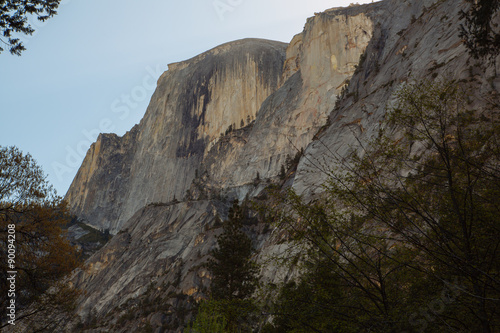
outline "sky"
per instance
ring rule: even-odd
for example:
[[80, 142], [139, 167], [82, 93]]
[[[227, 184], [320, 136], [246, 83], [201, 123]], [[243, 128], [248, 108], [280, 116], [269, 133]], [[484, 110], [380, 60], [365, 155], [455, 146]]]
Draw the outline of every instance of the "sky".
[[[223, 43], [244, 38], [261, 38], [289, 42], [294, 35], [302, 31], [307, 18], [332, 7], [348, 6], [353, 0], [185, 0], [181, 1], [161, 0], [62, 0], [57, 15], [43, 23], [33, 20], [31, 25], [36, 29], [32, 37], [21, 36], [27, 49], [19, 58], [5, 51], [0, 54], [0, 146], [15, 146], [34, 157], [47, 175], [47, 179], [62, 197], [66, 193], [89, 147], [101, 132], [122, 135], [140, 121], [145, 112], [159, 76], [168, 68], [167, 64], [188, 59]], [[369, 3], [373, 0], [359, 0], [355, 3]]]

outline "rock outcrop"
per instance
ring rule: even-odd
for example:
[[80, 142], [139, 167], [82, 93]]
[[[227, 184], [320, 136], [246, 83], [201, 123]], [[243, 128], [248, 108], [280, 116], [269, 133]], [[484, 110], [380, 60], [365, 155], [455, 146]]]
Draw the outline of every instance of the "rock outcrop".
[[[77, 285], [85, 286], [84, 290], [93, 290], [84, 299], [80, 306], [88, 312], [107, 313], [125, 303], [129, 299], [145, 293], [152, 283], [163, 287], [165, 293], [195, 294], [202, 284], [203, 274], [188, 272], [195, 264], [199, 264], [214, 242], [213, 232], [209, 230], [217, 213], [223, 211], [221, 203], [206, 201], [196, 201], [170, 205], [152, 204], [138, 211], [128, 222], [126, 228], [112, 238], [108, 244], [90, 260], [85, 271], [80, 271], [73, 280]], [[171, 285], [179, 274], [184, 278], [175, 285]]]
[[170, 201], [183, 198], [206, 154], [220, 139], [228, 129], [236, 129], [244, 126], [256, 117], [260, 106], [265, 99], [278, 88], [285, 59], [286, 44], [267, 40], [247, 39], [222, 45], [189, 60], [169, 65], [169, 70], [160, 77], [157, 88], [144, 117], [140, 123], [121, 138], [103, 133], [91, 147], [66, 196], [72, 211], [92, 225], [101, 229], [109, 229], [113, 234], [118, 232], [123, 224], [139, 209], [149, 203]]
[[[343, 98], [330, 116], [330, 125], [309, 145], [297, 171], [294, 181], [295, 190], [305, 196], [311, 196], [322, 191], [320, 186], [326, 179], [326, 174], [318, 166], [334, 166], [336, 161], [372, 138], [378, 133], [380, 123], [394, 102], [394, 95], [404, 84], [429, 79], [439, 79], [456, 80], [460, 82], [475, 82], [480, 89], [475, 93], [479, 95], [489, 91], [499, 91], [500, 80], [492, 63], [488, 65], [470, 57], [459, 36], [459, 13], [465, 4], [452, 1], [430, 1], [383, 1], [374, 5], [367, 15], [378, 19], [374, 33], [356, 73], [352, 78]], [[477, 108], [485, 107], [478, 104]], [[350, 9], [344, 9], [347, 14]]]
[[341, 90], [351, 76], [373, 33], [373, 21], [361, 12], [351, 16], [341, 15], [332, 20], [325, 18], [309, 20], [303, 33], [296, 36], [288, 49], [284, 43], [249, 39], [225, 44], [187, 61], [169, 65], [169, 70], [162, 75], [143, 120], [122, 138], [111, 135], [102, 135], [90, 149], [66, 196], [73, 212], [95, 227], [117, 233], [123, 224], [139, 209], [149, 203], [183, 199], [197, 174], [206, 174], [210, 177], [205, 187], [210, 190], [209, 197], [216, 193], [243, 198], [250, 190], [249, 186], [257, 175], [264, 178], [275, 177], [285, 162], [286, 156], [307, 145], [315, 133], [325, 122]]
[[[476, 64], [469, 57], [458, 36], [460, 6], [454, 0], [386, 0], [372, 4], [327, 10], [309, 19], [302, 33], [294, 37], [290, 44], [258, 40], [244, 40], [226, 44], [185, 62], [174, 64], [163, 74], [143, 120], [122, 138], [103, 134], [91, 148], [67, 195], [72, 211], [97, 227], [110, 229], [117, 235], [88, 261], [88, 268], [77, 273], [73, 282], [87, 292], [79, 305], [79, 313], [84, 317], [93, 312], [99, 318], [112, 314], [102, 325], [117, 328], [117, 316], [124, 316], [129, 309], [137, 309], [139, 299], [158, 300], [168, 308], [154, 308], [144, 321], [175, 332], [184, 318], [177, 312], [189, 306], [189, 301], [202, 297], [209, 280], [202, 264], [215, 243], [215, 235], [220, 231], [215, 224], [216, 217], [227, 214], [228, 199], [258, 195], [269, 182], [275, 182], [287, 155], [293, 155], [299, 148], [305, 148], [305, 154], [288, 184], [300, 194], [311, 197], [320, 192], [325, 170], [334, 166], [335, 155], [340, 157], [375, 135], [397, 89], [408, 81], [426, 78], [451, 77], [461, 80], [476, 80], [483, 91], [498, 89], [500, 81], [492, 66]], [[263, 225], [248, 227], [262, 260], [279, 253], [286, 245], [275, 243]], [[286, 273], [269, 264], [262, 271], [265, 279], [281, 282]]]

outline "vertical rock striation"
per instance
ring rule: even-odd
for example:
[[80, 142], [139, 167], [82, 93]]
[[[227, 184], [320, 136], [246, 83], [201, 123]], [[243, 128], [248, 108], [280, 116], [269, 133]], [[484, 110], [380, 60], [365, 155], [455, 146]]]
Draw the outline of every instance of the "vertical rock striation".
[[[354, 73], [358, 62], [370, 41], [373, 33], [373, 20], [360, 10], [352, 15], [322, 14], [308, 20], [303, 32], [295, 36], [287, 48], [280, 88], [269, 96], [262, 104], [255, 120], [249, 127], [217, 142], [209, 152], [203, 164], [203, 168], [210, 176], [205, 185], [241, 199], [253, 189], [251, 185], [258, 174], [261, 178], [272, 178], [277, 176], [288, 155], [294, 155], [297, 151], [310, 143], [314, 135], [325, 122], [345, 84]], [[258, 192], [258, 187], [252, 194]]]
[[[179, 293], [200, 289], [201, 278], [194, 267], [203, 261], [215, 241], [216, 232], [203, 230], [212, 226], [216, 215], [224, 216], [226, 207], [218, 201], [174, 202], [174, 198], [182, 201], [196, 174], [208, 174], [202, 186], [241, 197], [252, 191], [259, 191], [253, 181], [258, 172], [262, 178], [276, 178], [287, 156], [306, 146], [324, 123], [344, 85], [354, 73], [358, 62], [370, 41], [374, 30], [373, 20], [361, 10], [351, 15], [333, 12], [309, 19], [303, 32], [295, 37], [290, 45], [277, 42], [249, 39], [225, 44], [187, 61], [169, 65], [169, 70], [162, 75], [145, 115], [139, 124], [121, 138], [114, 135], [101, 135], [89, 151], [67, 195], [72, 211], [99, 228], [109, 228], [118, 235], [88, 261], [88, 269], [77, 274], [73, 282], [88, 293], [80, 304], [79, 314], [88, 314], [93, 308], [100, 314], [107, 313], [126, 301], [145, 292], [144, 282], [155, 275], [162, 281], [174, 279], [173, 273], [181, 263], [184, 276]], [[267, 243], [263, 233], [258, 238], [259, 249]], [[188, 278], [189, 272], [197, 273], [192, 279]], [[194, 296], [204, 294], [188, 292]]]
[[[244, 197], [257, 174], [265, 178], [276, 177], [288, 154], [293, 155], [297, 149], [305, 147], [319, 128], [324, 124], [341, 90], [351, 76], [373, 33], [373, 21], [361, 11], [352, 15], [322, 14], [308, 20], [303, 32], [295, 37], [290, 45], [264, 40], [248, 39], [225, 44], [184, 62], [169, 65], [169, 70], [161, 76], [146, 113], [139, 125], [122, 138], [102, 135], [91, 148], [66, 196], [73, 212], [97, 227], [117, 233], [123, 224], [139, 209], [149, 203], [183, 199], [197, 172], [209, 174], [206, 187], [234, 196]], [[244, 131], [233, 131], [244, 127]]]
[[228, 128], [238, 128], [249, 119], [254, 119], [261, 104], [278, 86], [285, 58], [286, 43], [252, 39], [246, 39], [222, 45], [189, 60], [169, 65], [169, 70], [161, 76], [146, 113], [140, 124], [122, 138], [112, 135], [101, 135], [91, 147], [66, 196], [72, 211], [96, 227], [116, 233], [120, 228], [138, 209], [151, 202], [167, 202], [176, 199], [182, 199], [190, 185], [201, 162], [208, 151]]

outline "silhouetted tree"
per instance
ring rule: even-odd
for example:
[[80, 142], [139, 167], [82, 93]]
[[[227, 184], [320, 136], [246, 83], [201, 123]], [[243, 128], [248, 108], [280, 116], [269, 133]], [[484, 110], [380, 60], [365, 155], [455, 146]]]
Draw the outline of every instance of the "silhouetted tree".
[[[482, 112], [470, 108], [471, 92], [453, 81], [435, 82], [425, 81], [407, 85], [399, 91], [396, 106], [389, 112], [377, 138], [355, 150], [347, 157], [334, 155], [339, 167], [330, 173], [323, 200], [305, 202], [292, 192], [288, 195], [285, 207], [278, 205], [280, 226], [295, 246], [302, 246], [305, 273], [298, 281], [285, 287], [276, 305], [276, 324], [308, 331], [377, 332], [423, 331], [428, 332], [496, 332], [500, 326], [500, 255], [500, 224], [500, 137], [499, 110], [492, 104]], [[328, 320], [317, 316], [318, 308], [329, 310]]]
[[32, 35], [35, 30], [28, 22], [28, 17], [33, 16], [41, 21], [45, 21], [53, 16], [57, 14], [57, 9], [61, 0], [5, 0], [0, 2], [0, 32], [2, 36], [0, 39], [0, 53], [4, 50], [2, 44], [9, 48], [10, 53], [19, 56], [26, 49], [21, 40], [12, 34]]
[[223, 226], [223, 233], [217, 239], [217, 247], [211, 251], [212, 259], [209, 260], [208, 267], [212, 275], [211, 292], [211, 297], [216, 300], [223, 300], [244, 299], [252, 295], [256, 287], [257, 281], [257, 275], [258, 268], [251, 258], [253, 254], [253, 248], [251, 240], [242, 230], [244, 216], [241, 208], [236, 199], [229, 211], [228, 220], [224, 221]]
[[286, 176], [286, 171], [284, 165], [282, 164], [280, 169], [279, 178], [282, 180], [284, 180]]

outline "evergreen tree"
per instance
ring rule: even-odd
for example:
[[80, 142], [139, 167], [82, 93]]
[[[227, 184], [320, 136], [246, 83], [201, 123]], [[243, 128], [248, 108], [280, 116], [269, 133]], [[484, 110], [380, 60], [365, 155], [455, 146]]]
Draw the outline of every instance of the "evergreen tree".
[[279, 175], [279, 178], [282, 180], [284, 180], [286, 176], [286, 173], [284, 165], [282, 163]]
[[[229, 211], [228, 218], [223, 224], [223, 232], [217, 239], [218, 243], [216, 248], [211, 251], [212, 258], [208, 262], [207, 266], [212, 275], [210, 299], [201, 309], [197, 316], [193, 328], [197, 325], [206, 326], [203, 321], [210, 313], [215, 312], [220, 314], [217, 325], [224, 325], [218, 328], [218, 332], [250, 332], [251, 315], [255, 312], [256, 307], [251, 297], [257, 287], [258, 279], [257, 275], [258, 266], [251, 258], [253, 252], [252, 241], [242, 230], [244, 218], [243, 210], [236, 199]], [[209, 330], [201, 329], [196, 332], [209, 332]]]
[[61, 0], [8, 0], [6, 1], [0, 1], [0, 53], [5, 49], [2, 47], [7, 47], [12, 55], [20, 55], [26, 49], [20, 39], [12, 34], [32, 35], [34, 31], [33, 27], [28, 23], [28, 18], [35, 15], [38, 20], [43, 22], [57, 14], [57, 9]]
[[238, 200], [235, 200], [229, 211], [228, 220], [223, 223], [223, 233], [217, 238], [218, 244], [217, 248], [211, 251], [213, 259], [209, 259], [208, 268], [212, 274], [211, 297], [216, 300], [223, 300], [244, 299], [252, 295], [255, 290], [257, 283], [257, 275], [258, 267], [252, 260], [253, 249], [251, 239], [241, 230], [244, 217], [242, 209], [238, 204]]

